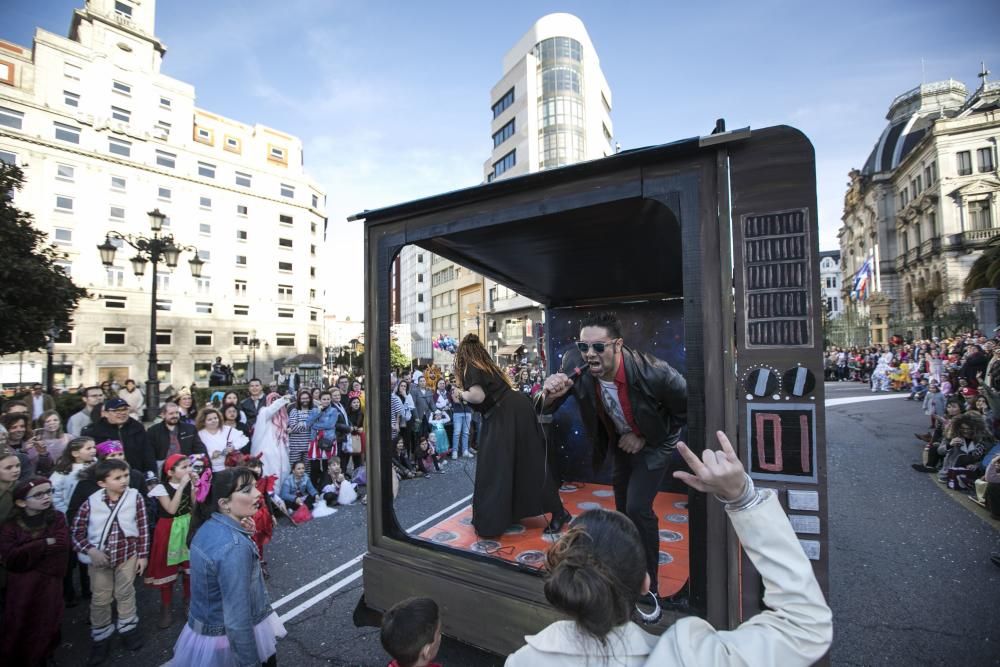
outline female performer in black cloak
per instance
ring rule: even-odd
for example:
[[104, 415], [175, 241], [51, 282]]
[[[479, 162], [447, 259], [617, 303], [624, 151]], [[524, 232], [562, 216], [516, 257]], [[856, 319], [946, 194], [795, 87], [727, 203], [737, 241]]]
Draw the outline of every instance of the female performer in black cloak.
[[492, 359], [476, 334], [468, 334], [457, 348], [455, 359], [456, 376], [462, 388], [462, 399], [482, 415], [473, 500], [473, 525], [479, 537], [495, 537], [501, 535], [511, 524], [524, 517], [552, 513], [552, 519], [544, 532], [557, 533], [572, 518], [562, 505], [553, 472], [547, 469], [544, 438], [529, 397], [513, 389], [511, 381]]

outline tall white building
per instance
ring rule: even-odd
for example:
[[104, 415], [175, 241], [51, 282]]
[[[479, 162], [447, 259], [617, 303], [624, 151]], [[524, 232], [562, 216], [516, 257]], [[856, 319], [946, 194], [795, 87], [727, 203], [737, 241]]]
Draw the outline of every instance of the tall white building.
[[[145, 380], [149, 342], [150, 276], [136, 277], [130, 267], [131, 247], [122, 246], [111, 269], [103, 267], [96, 247], [110, 230], [136, 235], [150, 233], [146, 212], [156, 207], [168, 216], [164, 230], [183, 244], [196, 246], [205, 263], [201, 279], [193, 278], [183, 258], [176, 270], [159, 270], [157, 333], [161, 381], [178, 386], [207, 380], [209, 365], [216, 355], [235, 365], [238, 377], [253, 373], [269, 379], [278, 360], [305, 353], [320, 354], [323, 320], [318, 265], [325, 224], [325, 192], [305, 173], [301, 140], [261, 124], [249, 125], [197, 108], [194, 87], [159, 72], [166, 48], [154, 33], [156, 0], [89, 0], [73, 14], [68, 39], [37, 28], [32, 49], [0, 41], [0, 160], [22, 165], [28, 182], [14, 204], [34, 215], [36, 225], [67, 253], [62, 268], [93, 295], [74, 314], [72, 330], [64, 332], [55, 348], [57, 383], [72, 386], [111, 378]], [[43, 364], [39, 355], [0, 361], [3, 382], [38, 379]]]
[[400, 340], [401, 347], [408, 348], [410, 357], [417, 360], [418, 364], [428, 364], [432, 357], [431, 328], [431, 271], [432, 253], [419, 247], [410, 245], [403, 248], [399, 258], [399, 322], [409, 326], [399, 331], [408, 330], [409, 338], [404, 347]]
[[842, 316], [843, 310], [842, 277], [839, 250], [820, 251], [820, 277], [822, 298], [829, 318], [833, 319]]
[[610, 117], [612, 102], [611, 92], [600, 66], [599, 58], [582, 21], [572, 14], [554, 13], [540, 18], [503, 58], [503, 75], [491, 91], [492, 109], [491, 131], [493, 146], [491, 156], [484, 164], [484, 178], [488, 181], [505, 176], [518, 175], [614, 154], [613, 129]]

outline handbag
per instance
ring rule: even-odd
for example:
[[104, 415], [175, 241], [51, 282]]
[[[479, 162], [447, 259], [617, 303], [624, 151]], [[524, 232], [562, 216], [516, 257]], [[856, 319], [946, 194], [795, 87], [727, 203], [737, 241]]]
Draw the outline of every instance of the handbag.
[[317, 445], [320, 450], [336, 455], [336, 447], [337, 443], [335, 434], [331, 434], [329, 438], [324, 430], [320, 430], [317, 435]]
[[355, 454], [359, 454], [363, 452], [363, 445], [362, 436], [359, 434], [351, 434], [350, 441], [350, 452]]

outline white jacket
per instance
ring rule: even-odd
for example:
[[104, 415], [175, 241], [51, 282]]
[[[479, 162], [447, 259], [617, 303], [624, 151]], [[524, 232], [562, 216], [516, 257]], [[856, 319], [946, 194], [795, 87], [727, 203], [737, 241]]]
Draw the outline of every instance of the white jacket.
[[[67, 512], [68, 506], [78, 482], [80, 472], [87, 467], [87, 464], [79, 463], [73, 463], [70, 473], [63, 473], [55, 472], [50, 476], [50, 480], [53, 490], [53, 507], [60, 512], [64, 514]], [[71, 521], [73, 517], [67, 517], [67, 521]]]
[[721, 665], [746, 666], [776, 665], [791, 667], [811, 665], [824, 655], [832, 642], [832, 615], [816, 580], [812, 569], [774, 493], [766, 490], [770, 497], [758, 505], [745, 511], [728, 513], [743, 548], [759, 572], [765, 585], [764, 604], [771, 609], [758, 614], [731, 631], [718, 631], [702, 618], [687, 617], [675, 622], [659, 639], [630, 622], [614, 630], [604, 654], [594, 640], [583, 640], [573, 621], [558, 621], [537, 634], [526, 637], [526, 645], [507, 658], [506, 667], [533, 667], [598, 665], [647, 666], [651, 667]]

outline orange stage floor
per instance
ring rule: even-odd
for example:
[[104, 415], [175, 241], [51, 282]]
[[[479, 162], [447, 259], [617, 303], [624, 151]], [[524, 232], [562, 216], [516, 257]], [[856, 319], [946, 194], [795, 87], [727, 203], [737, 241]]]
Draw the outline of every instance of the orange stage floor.
[[[498, 540], [479, 540], [471, 524], [472, 510], [471, 506], [420, 532], [419, 537], [447, 546], [479, 553], [540, 569], [544, 563], [544, 553], [557, 536], [549, 536], [542, 533], [547, 521], [541, 517], [531, 517], [511, 526]], [[677, 593], [688, 580], [689, 568], [687, 496], [680, 494], [660, 492], [654, 501], [653, 507], [659, 519], [660, 546], [659, 595], [665, 597]], [[610, 486], [595, 484], [583, 484], [578, 487], [564, 487], [559, 491], [565, 506], [575, 517], [587, 509], [601, 508], [614, 510], [614, 496]]]

